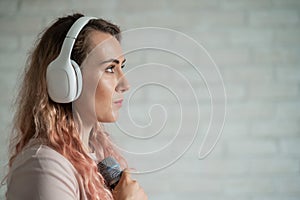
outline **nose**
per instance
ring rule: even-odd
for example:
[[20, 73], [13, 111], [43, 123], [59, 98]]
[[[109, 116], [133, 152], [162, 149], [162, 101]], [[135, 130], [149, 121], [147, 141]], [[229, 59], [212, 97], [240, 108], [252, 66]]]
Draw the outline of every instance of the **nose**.
[[123, 93], [130, 89], [130, 86], [128, 81], [126, 77], [123, 75], [119, 80], [116, 88], [116, 92], [121, 92]]

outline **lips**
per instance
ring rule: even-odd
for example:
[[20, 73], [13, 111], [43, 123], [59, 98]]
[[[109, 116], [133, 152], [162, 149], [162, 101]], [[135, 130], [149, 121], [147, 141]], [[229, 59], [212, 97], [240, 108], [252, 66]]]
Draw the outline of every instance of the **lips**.
[[114, 103], [121, 104], [123, 101], [123, 99], [119, 99], [119, 100], [114, 101]]

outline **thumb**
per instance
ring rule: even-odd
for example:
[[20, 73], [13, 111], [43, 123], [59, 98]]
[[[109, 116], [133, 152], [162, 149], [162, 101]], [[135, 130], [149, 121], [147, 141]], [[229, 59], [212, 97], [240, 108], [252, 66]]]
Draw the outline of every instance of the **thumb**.
[[115, 190], [119, 190], [119, 188], [121, 188], [128, 184], [131, 180], [131, 176], [128, 170], [126, 169], [122, 171], [121, 177], [118, 184], [116, 186], [114, 190], [117, 191]]
[[119, 181], [123, 181], [126, 180], [127, 181], [131, 180], [131, 175], [129, 169], [124, 169], [122, 173], [121, 180]]

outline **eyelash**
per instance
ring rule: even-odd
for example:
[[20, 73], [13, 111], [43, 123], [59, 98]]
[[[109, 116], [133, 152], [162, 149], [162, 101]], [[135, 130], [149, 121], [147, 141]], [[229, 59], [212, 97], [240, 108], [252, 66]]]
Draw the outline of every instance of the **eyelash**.
[[[107, 67], [105, 71], [109, 73], [114, 73], [114, 71], [110, 72], [106, 70], [112, 69], [110, 70], [112, 70], [117, 66], [114, 65], [109, 66], [108, 69]], [[124, 68], [125, 66], [126, 65], [122, 65], [121, 68]]]

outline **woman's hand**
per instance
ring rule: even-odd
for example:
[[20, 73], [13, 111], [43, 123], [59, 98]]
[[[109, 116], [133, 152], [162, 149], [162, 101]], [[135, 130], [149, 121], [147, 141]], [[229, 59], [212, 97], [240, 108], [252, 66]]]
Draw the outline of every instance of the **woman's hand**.
[[148, 198], [144, 191], [140, 186], [136, 180], [131, 179], [130, 175], [128, 171], [124, 170], [122, 174], [121, 178], [118, 184], [115, 188], [112, 193], [115, 200], [147, 200]]

